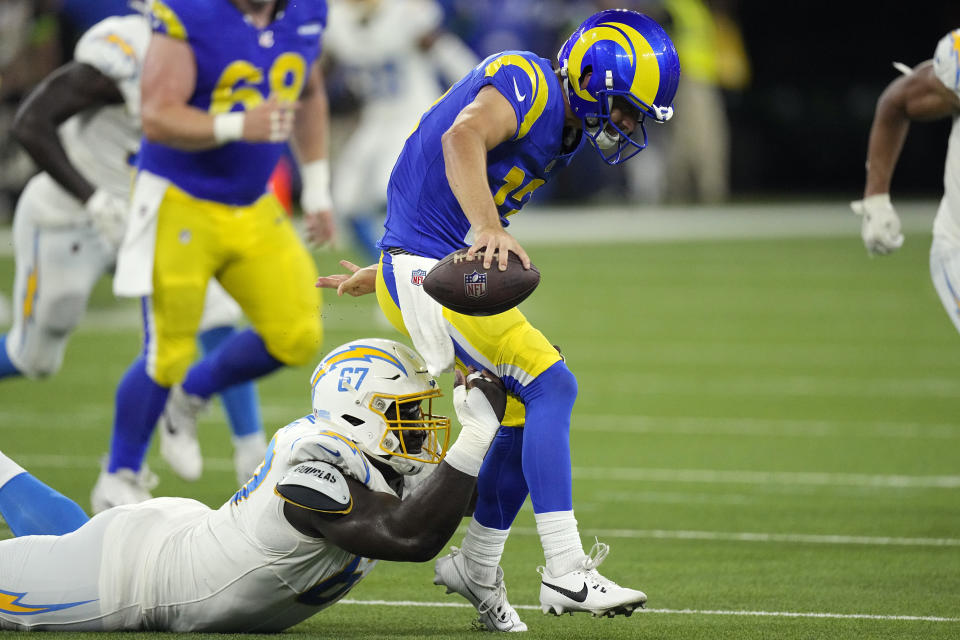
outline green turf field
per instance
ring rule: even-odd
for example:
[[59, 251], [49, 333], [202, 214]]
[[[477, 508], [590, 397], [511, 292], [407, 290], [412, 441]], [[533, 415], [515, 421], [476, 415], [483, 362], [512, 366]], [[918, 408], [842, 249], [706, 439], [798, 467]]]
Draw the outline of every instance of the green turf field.
[[[529, 248], [544, 280], [523, 308], [534, 324], [560, 345], [581, 386], [572, 432], [575, 508], [587, 548], [596, 535], [612, 549], [601, 569], [605, 576], [647, 592], [649, 609], [630, 618], [546, 617], [536, 610], [541, 553], [530, 509], [520, 513], [503, 562], [510, 598], [530, 627], [529, 638], [960, 638], [960, 340], [936, 299], [928, 274], [929, 236], [914, 233], [896, 256], [868, 260], [855, 233], [846, 238], [707, 241]], [[63, 371], [46, 383], [0, 382], [1, 448], [47, 482], [87, 506], [100, 455], [106, 452], [115, 384], [138, 347], [134, 308], [115, 303], [103, 286], [95, 298], [90, 319], [71, 341]], [[431, 583], [433, 566], [383, 563], [342, 602], [288, 632], [292, 636], [335, 638], [459, 638], [471, 632], [472, 611]], [[149, 460], [162, 479], [156, 495], [185, 495], [219, 506], [233, 491], [233, 472], [224, 417], [217, 406], [202, 421], [201, 436], [208, 463], [202, 483], [178, 481], [155, 454]], [[279, 373], [259, 384], [265, 421], [276, 428], [310, 410], [306, 368]], [[375, 323], [373, 299], [326, 299], [327, 347], [364, 335], [391, 336]], [[319, 255], [321, 273], [337, 269], [333, 256]], [[0, 261], [0, 283], [10, 283], [10, 259]]]

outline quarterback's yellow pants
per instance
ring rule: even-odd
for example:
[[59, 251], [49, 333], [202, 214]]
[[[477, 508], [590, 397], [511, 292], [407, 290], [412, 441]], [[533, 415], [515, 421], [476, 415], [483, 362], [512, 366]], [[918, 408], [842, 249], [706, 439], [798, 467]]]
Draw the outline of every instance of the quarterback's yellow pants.
[[215, 276], [240, 306], [274, 358], [288, 365], [304, 365], [313, 358], [323, 339], [320, 315], [321, 293], [314, 285], [318, 275], [314, 261], [303, 245], [281, 205], [269, 192], [251, 205], [238, 207], [197, 199], [171, 185], [167, 189], [158, 210], [152, 295], [147, 304], [147, 373], [161, 386], [170, 386], [182, 381], [195, 354], [196, 340], [208, 281]]
[[[558, 351], [540, 331], [533, 327], [517, 307], [494, 316], [468, 316], [444, 308], [443, 316], [453, 327], [451, 337], [454, 342], [457, 367], [463, 370], [469, 365], [485, 367], [505, 381], [509, 392], [506, 412], [502, 426], [523, 426], [525, 419], [524, 405], [515, 394], [521, 388], [562, 359]], [[395, 277], [409, 278], [410, 274], [395, 274], [390, 254], [382, 253], [376, 284], [376, 295], [382, 311], [395, 328], [409, 337], [398, 302]]]

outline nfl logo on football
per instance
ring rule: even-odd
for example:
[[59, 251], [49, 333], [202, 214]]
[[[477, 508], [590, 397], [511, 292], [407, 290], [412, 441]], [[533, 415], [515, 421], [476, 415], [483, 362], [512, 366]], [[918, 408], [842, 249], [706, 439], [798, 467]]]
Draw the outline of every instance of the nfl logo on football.
[[411, 278], [411, 283], [416, 286], [421, 286], [425, 277], [427, 273], [426, 270], [421, 269], [417, 269], [412, 271]]
[[485, 296], [487, 291], [486, 283], [487, 279], [486, 273], [480, 273], [475, 270], [473, 273], [464, 275], [464, 284], [465, 296], [473, 298], [479, 298]]

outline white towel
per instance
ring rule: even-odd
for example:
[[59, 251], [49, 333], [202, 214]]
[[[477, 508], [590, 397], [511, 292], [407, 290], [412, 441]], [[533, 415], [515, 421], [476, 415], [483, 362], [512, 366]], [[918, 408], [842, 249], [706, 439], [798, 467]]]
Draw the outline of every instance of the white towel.
[[400, 308], [405, 326], [410, 334], [414, 347], [424, 359], [431, 374], [435, 376], [452, 370], [454, 363], [454, 345], [446, 327], [446, 321], [443, 317], [443, 307], [423, 291], [422, 283], [423, 277], [439, 260], [413, 255], [400, 254], [392, 256], [393, 268]]
[[114, 294], [123, 297], [141, 297], [152, 294], [152, 282], [157, 224], [157, 212], [169, 184], [167, 180], [146, 172], [140, 172], [137, 176], [125, 235], [118, 254], [116, 271], [113, 281]]

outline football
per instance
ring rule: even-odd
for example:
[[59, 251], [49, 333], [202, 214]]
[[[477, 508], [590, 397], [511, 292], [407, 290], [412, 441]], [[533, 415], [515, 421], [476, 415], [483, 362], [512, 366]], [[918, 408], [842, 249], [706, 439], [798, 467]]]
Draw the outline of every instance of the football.
[[540, 271], [532, 264], [529, 270], [524, 269], [519, 257], [513, 253], [509, 253], [507, 269], [501, 272], [497, 265], [497, 254], [495, 253], [489, 270], [483, 267], [484, 250], [477, 252], [472, 260], [466, 259], [467, 249], [460, 249], [448, 255], [432, 267], [423, 280], [423, 286], [428, 295], [445, 307], [459, 313], [475, 316], [483, 316], [499, 314], [516, 306], [533, 292], [540, 282]]

